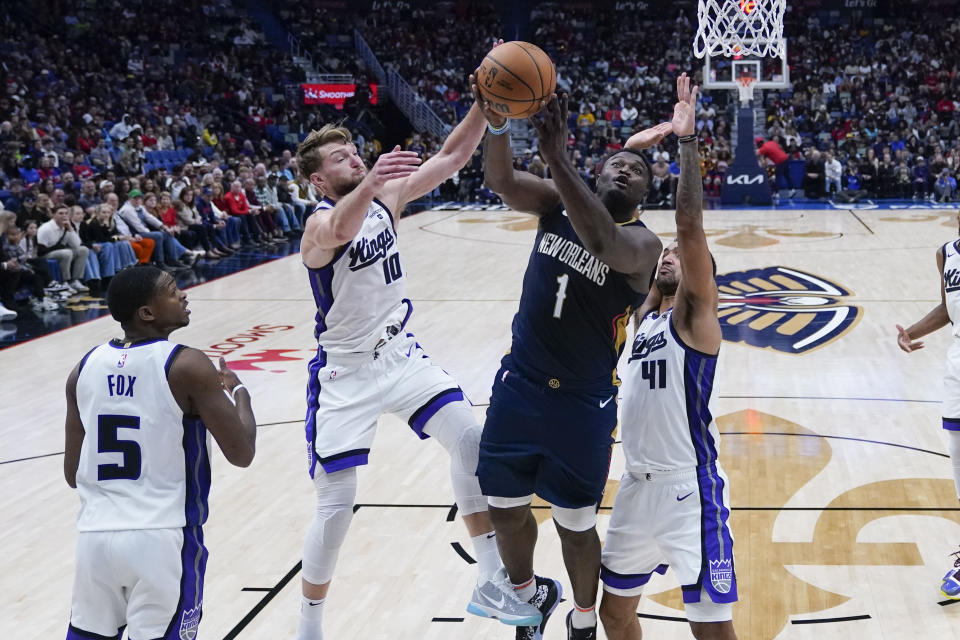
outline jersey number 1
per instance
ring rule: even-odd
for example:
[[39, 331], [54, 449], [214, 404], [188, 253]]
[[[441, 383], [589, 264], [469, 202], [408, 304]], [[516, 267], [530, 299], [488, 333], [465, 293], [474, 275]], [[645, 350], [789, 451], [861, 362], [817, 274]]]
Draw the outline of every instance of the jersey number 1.
[[566, 290], [569, 279], [569, 274], [564, 274], [557, 277], [558, 285], [558, 289], [556, 295], [556, 300], [553, 314], [553, 318], [560, 319], [564, 302], [566, 295]]
[[136, 441], [118, 439], [118, 429], [140, 429], [140, 418], [136, 416], [114, 415], [98, 415], [98, 453], [122, 453], [122, 464], [98, 464], [98, 481], [121, 479], [135, 480], [140, 477], [142, 459], [140, 446]]

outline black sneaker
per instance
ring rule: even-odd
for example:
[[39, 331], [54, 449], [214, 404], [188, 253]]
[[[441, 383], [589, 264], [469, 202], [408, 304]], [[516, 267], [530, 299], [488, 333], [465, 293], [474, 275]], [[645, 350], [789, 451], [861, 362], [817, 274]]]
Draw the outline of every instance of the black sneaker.
[[543, 632], [550, 616], [560, 601], [562, 594], [562, 586], [558, 581], [540, 576], [535, 576], [536, 586], [536, 593], [528, 602], [538, 608], [542, 615], [542, 620], [539, 626], [518, 626], [516, 632], [516, 640], [542, 640]]
[[597, 626], [595, 625], [591, 627], [581, 629], [572, 627], [572, 615], [573, 611], [571, 609], [566, 618], [567, 636], [568, 640], [596, 640], [597, 636]]

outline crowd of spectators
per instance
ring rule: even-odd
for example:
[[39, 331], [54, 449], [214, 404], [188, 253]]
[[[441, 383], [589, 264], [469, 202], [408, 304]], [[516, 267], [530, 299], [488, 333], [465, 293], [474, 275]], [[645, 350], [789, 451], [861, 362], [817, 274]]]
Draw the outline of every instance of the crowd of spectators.
[[[148, 259], [177, 270], [196, 257], [216, 259], [237, 248], [296, 233], [311, 198], [289, 155], [296, 140], [311, 129], [344, 116], [327, 107], [304, 107], [283, 89], [304, 79], [288, 54], [268, 45], [243, 10], [227, 0], [77, 1], [38, 17], [13, 4], [2, 9], [0, 67], [6, 90], [0, 97], [0, 201], [15, 217], [4, 216], [0, 301], [29, 289], [35, 305], [50, 306], [65, 294], [95, 288], [119, 268]], [[911, 10], [911, 3], [888, 20], [836, 20], [828, 14], [795, 7], [786, 23], [792, 89], [766, 92], [757, 155], [769, 168], [775, 189], [851, 201], [866, 197], [956, 200], [960, 153], [960, 72], [954, 51], [960, 42], [960, 18]], [[630, 8], [599, 11], [582, 3], [540, 3], [531, 11], [528, 38], [546, 50], [556, 63], [558, 88], [570, 94], [570, 154], [586, 182], [593, 182], [601, 157], [618, 149], [636, 131], [671, 118], [675, 77], [682, 71], [700, 72], [690, 46], [695, 28], [692, 14], [656, 15]], [[284, 24], [303, 42], [310, 43], [319, 71], [352, 74], [361, 87], [372, 79], [353, 47], [352, 32], [358, 29], [382, 64], [399, 72], [423, 101], [450, 125], [461, 119], [473, 101], [466, 78], [504, 28], [491, 2], [410, 3], [399, 0], [376, 0], [369, 10], [318, 11], [308, 4], [279, 0], [275, 7]], [[736, 100], [730, 91], [703, 91], [697, 115], [706, 195], [718, 195], [724, 172], [734, 158], [730, 140]], [[670, 138], [649, 151], [653, 180], [648, 205], [670, 205], [676, 182], [676, 143]], [[482, 158], [479, 154], [435, 195], [452, 200], [494, 200], [482, 186]], [[426, 159], [440, 150], [441, 139], [411, 130], [404, 144]], [[355, 128], [356, 143], [369, 166], [383, 150], [369, 129]], [[514, 160], [518, 169], [549, 175], [532, 141]], [[52, 251], [58, 266], [50, 273], [43, 255]], [[164, 19], [173, 14], [190, 16], [181, 22]], [[103, 249], [116, 241], [131, 249]]]

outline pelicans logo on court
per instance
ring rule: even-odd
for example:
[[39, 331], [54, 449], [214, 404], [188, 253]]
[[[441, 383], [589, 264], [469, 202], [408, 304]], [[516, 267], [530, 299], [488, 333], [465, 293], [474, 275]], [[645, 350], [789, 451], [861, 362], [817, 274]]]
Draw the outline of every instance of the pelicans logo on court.
[[777, 266], [750, 270], [717, 274], [719, 293], [719, 314], [724, 340], [796, 355], [806, 353], [825, 345], [849, 331], [862, 318], [862, 309], [845, 301], [851, 292], [821, 277], [791, 268]]

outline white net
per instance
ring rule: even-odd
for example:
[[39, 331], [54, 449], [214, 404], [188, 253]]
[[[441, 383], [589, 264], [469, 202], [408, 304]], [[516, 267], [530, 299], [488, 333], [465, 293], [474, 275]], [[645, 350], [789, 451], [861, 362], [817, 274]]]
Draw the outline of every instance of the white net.
[[694, 42], [694, 53], [698, 59], [707, 56], [756, 56], [763, 57], [783, 55], [783, 18], [787, 0], [698, 0], [698, 29]]

